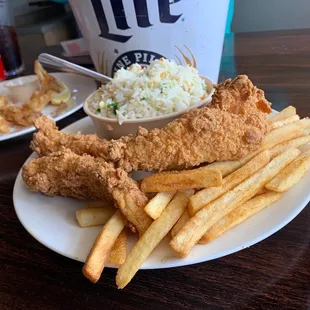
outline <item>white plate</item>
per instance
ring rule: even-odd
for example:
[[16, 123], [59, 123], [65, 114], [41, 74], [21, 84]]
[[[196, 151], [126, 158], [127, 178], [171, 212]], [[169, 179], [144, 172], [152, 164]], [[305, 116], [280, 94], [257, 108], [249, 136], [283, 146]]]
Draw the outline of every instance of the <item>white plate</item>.
[[[246, 221], [227, 232], [207, 245], [197, 245], [186, 258], [178, 258], [174, 252], [169, 248], [167, 239], [162, 241], [142, 266], [142, 269], [152, 269], [173, 267], [203, 262], [234, 253], [257, 243], [278, 231], [298, 215], [310, 200], [310, 171], [299, 184], [285, 194], [284, 198], [270, 206]], [[75, 219], [75, 210], [81, 207], [86, 203], [72, 199], [59, 197], [47, 197], [41, 194], [31, 192], [26, 189], [19, 173], [14, 186], [13, 199], [16, 212], [19, 219], [28, 232], [41, 243], [56, 252], [67, 257], [84, 262], [100, 228], [96, 227], [88, 228], [80, 228]], [[83, 133], [93, 133], [94, 129], [90, 118], [87, 117], [65, 128], [64, 132], [75, 133], [79, 131]], [[135, 240], [133, 236], [129, 238], [132, 245]], [[35, 157], [34, 153], [29, 159]]]
[[[55, 114], [57, 110], [57, 106], [51, 105], [47, 105], [42, 111], [42, 113], [51, 117], [56, 121], [60, 120], [64, 118], [73, 113], [82, 107], [85, 100], [91, 93], [97, 89], [96, 83], [93, 79], [86, 77], [69, 73], [51, 73], [56, 79], [64, 83], [71, 89], [72, 97], [68, 104], [67, 108], [62, 111], [55, 118]], [[36, 129], [32, 126], [19, 129], [10, 126], [11, 133], [5, 134], [0, 134], [0, 141], [2, 141], [20, 136], [34, 131]], [[7, 94], [6, 88], [4, 86], [4, 82], [0, 82], [0, 94], [5, 95]]]

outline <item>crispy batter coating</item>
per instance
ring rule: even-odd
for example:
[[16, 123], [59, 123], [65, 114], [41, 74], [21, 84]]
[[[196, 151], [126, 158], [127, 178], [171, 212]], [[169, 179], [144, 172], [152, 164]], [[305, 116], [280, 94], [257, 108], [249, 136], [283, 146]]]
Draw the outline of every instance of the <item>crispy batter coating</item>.
[[34, 126], [36, 127], [37, 131], [34, 135], [33, 139], [30, 146], [32, 150], [41, 156], [47, 155], [51, 153], [59, 151], [63, 147], [67, 148], [79, 155], [87, 154], [91, 155], [95, 157], [100, 157], [107, 160], [109, 159], [108, 152], [108, 147], [110, 142], [105, 140], [101, 140], [97, 135], [93, 134], [89, 135], [75, 134], [67, 134], [59, 131], [54, 121], [46, 116], [42, 116], [34, 122]]
[[33, 159], [23, 167], [22, 176], [27, 186], [30, 190], [39, 191], [49, 196], [55, 196], [57, 195], [71, 197], [79, 199], [107, 199], [112, 200], [113, 191], [117, 189], [130, 192], [135, 191], [134, 196], [138, 197], [140, 202], [143, 203], [146, 201], [146, 196], [140, 191], [136, 182], [129, 177], [127, 173], [120, 168], [114, 168], [113, 164], [109, 164], [100, 158], [95, 158], [87, 154], [80, 156], [68, 149], [64, 149], [56, 153], [53, 153], [48, 156]]
[[142, 234], [152, 222], [143, 209], [147, 202], [147, 198], [144, 193], [140, 190], [138, 184], [128, 176], [126, 172], [120, 168], [115, 169], [113, 164], [109, 164], [100, 158], [95, 158], [89, 155], [80, 156], [67, 149], [64, 149], [56, 153], [53, 153], [48, 156], [37, 158], [32, 160], [23, 167], [22, 173], [22, 177], [29, 190], [43, 193], [48, 196], [60, 196], [71, 197], [79, 199], [103, 199], [114, 200], [124, 215], [137, 229]]
[[[107, 163], [99, 158], [94, 160], [91, 156], [86, 155], [81, 157], [69, 150], [63, 150], [45, 157], [37, 158], [32, 160], [23, 167], [22, 176], [28, 188], [33, 191], [38, 191], [49, 196], [60, 196], [71, 197], [79, 199], [103, 199], [113, 200], [110, 193], [108, 179], [117, 175], [113, 165]], [[120, 175], [120, 184], [123, 180], [122, 175]]]
[[10, 132], [9, 125], [9, 124], [5, 118], [3, 118], [0, 114], [0, 133], [8, 133]]
[[254, 86], [247, 76], [243, 75], [233, 80], [228, 80], [218, 86], [211, 103], [209, 106], [187, 112], [181, 117], [161, 129], [155, 129], [149, 132], [145, 128], [140, 128], [136, 136], [127, 136], [120, 139], [111, 141], [101, 140], [95, 135], [71, 135], [58, 132], [56, 125], [45, 119], [40, 119], [35, 124], [38, 130], [32, 143], [32, 149], [41, 155], [47, 154], [58, 150], [59, 146], [64, 145], [78, 154], [87, 153], [97, 157], [101, 157], [108, 161], [112, 161], [127, 171], [138, 170], [165, 170], [175, 168], [193, 167], [206, 162], [210, 163], [216, 161], [233, 160], [238, 159], [259, 148], [264, 136], [268, 132], [267, 113], [271, 113], [270, 104], [264, 97], [264, 92]]
[[[249, 78], [245, 75], [238, 75], [234, 80], [228, 79], [221, 84], [217, 85], [215, 93], [212, 97], [212, 101], [209, 107], [218, 108], [223, 111], [226, 111], [235, 114], [243, 115], [246, 114], [253, 114], [263, 112], [268, 114], [272, 112], [271, 107], [271, 103], [266, 100], [264, 96], [264, 91], [260, 89], [253, 85]], [[263, 115], [265, 119], [266, 115]]]
[[123, 167], [128, 171], [135, 170], [165, 170], [177, 167], [193, 167], [205, 162], [232, 160], [238, 159], [257, 149], [261, 143], [268, 130], [266, 114], [271, 112], [270, 104], [264, 97], [263, 91], [256, 88], [247, 76], [243, 75], [219, 85], [210, 106], [193, 110], [185, 114], [180, 118], [170, 123], [162, 129], [155, 129], [149, 132], [141, 127], [135, 137], [124, 137], [111, 143], [109, 150], [109, 155], [112, 161]]

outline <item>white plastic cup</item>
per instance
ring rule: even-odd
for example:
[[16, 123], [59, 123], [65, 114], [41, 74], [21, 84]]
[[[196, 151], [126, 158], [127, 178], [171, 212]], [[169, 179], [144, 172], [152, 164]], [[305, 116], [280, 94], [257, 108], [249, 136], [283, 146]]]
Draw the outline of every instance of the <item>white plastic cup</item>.
[[200, 74], [209, 77], [214, 81], [218, 81], [225, 29], [229, 0], [115, 0], [69, 0], [74, 14], [83, 36], [87, 40], [91, 56], [97, 71], [112, 76], [116, 70], [122, 67], [126, 67], [134, 63], [139, 63], [147, 66], [151, 60], [162, 57], [174, 60], [178, 63], [189, 64], [197, 68]]

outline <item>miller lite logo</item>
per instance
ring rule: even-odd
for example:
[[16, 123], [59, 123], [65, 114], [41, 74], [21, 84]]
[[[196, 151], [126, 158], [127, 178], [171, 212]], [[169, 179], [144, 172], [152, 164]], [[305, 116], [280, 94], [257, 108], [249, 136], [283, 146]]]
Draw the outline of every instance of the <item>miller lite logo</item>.
[[[132, 37], [132, 35], [119, 34], [134, 27], [143, 28], [148, 28], [153, 26], [150, 20], [149, 13], [149, 9], [147, 5], [147, 0], [112, 0], [108, 1], [96, 0], [91, 0], [92, 5], [97, 19], [100, 32], [99, 37], [119, 43], [127, 43]], [[114, 62], [111, 69], [111, 76], [118, 70], [123, 67], [128, 67], [134, 63], [138, 63], [145, 66], [149, 65], [151, 61], [165, 56], [155, 52], [144, 50], [134, 50], [132, 51], [128, 51], [119, 56]], [[174, 24], [179, 20], [182, 14], [176, 15], [171, 14], [171, 6], [176, 3], [182, 0], [157, 0], [159, 17], [159, 23]], [[124, 6], [124, 1], [131, 1], [135, 14], [135, 25], [129, 25]], [[111, 5], [113, 15], [111, 20], [111, 14], [107, 14], [108, 9], [111, 10], [107, 5]], [[110, 30], [116, 27], [119, 33], [114, 33]], [[117, 48], [115, 53], [118, 53]]]
[[[133, 36], [129, 35], [123, 35], [112, 33], [110, 32], [111, 25], [109, 25], [106, 15], [105, 9], [101, 0], [91, 0], [94, 11], [97, 18], [99, 27], [101, 32], [99, 36], [106, 39], [122, 43], [126, 42]], [[147, 0], [125, 0], [128, 1], [132, 1], [136, 17], [136, 22], [138, 27], [143, 28], [147, 28], [153, 26], [149, 19], [149, 12], [147, 4]], [[124, 8], [123, 0], [110, 0], [111, 5], [114, 19], [117, 29], [122, 30], [127, 30], [131, 28], [128, 24]], [[177, 22], [182, 15], [171, 15], [170, 10], [170, 6], [182, 0], [158, 0], [159, 19], [160, 23], [168, 23], [172, 24]]]
[[123, 67], [127, 67], [134, 63], [138, 63], [143, 66], [147, 66], [153, 61], [156, 59], [159, 59], [164, 56], [157, 53], [149, 51], [141, 50], [135, 50], [133, 51], [127, 52], [118, 57], [115, 61], [112, 67], [112, 74]]
[[153, 60], [163, 57], [174, 61], [179, 64], [191, 66], [198, 69], [201, 74], [209, 77], [216, 82], [219, 74], [227, 14], [230, 0], [103, 0], [69, 0], [73, 12], [87, 45], [96, 70], [106, 75], [113, 76], [116, 71], [123, 67], [128, 67], [134, 63], [138, 63], [143, 66], [147, 66]]

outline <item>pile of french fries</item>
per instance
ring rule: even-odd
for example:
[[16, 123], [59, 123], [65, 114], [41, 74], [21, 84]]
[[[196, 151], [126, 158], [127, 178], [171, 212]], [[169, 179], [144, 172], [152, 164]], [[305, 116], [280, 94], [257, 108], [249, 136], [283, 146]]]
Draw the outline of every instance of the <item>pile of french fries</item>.
[[120, 211], [104, 201], [92, 202], [76, 212], [77, 221], [81, 227], [103, 225], [83, 267], [83, 274], [92, 282], [98, 281], [106, 263], [110, 262], [119, 266], [116, 278], [117, 288], [124, 288], [131, 280], [144, 262], [154, 249], [167, 235], [171, 236], [170, 247], [181, 257], [187, 256], [196, 244], [206, 244], [283, 197], [283, 193], [299, 182], [310, 168], [310, 140], [310, 118], [300, 119], [294, 107], [290, 106], [269, 119], [271, 129], [266, 136], [260, 149], [237, 161], [216, 162], [203, 167], [184, 171], [158, 173], [144, 179], [141, 184], [141, 189], [147, 193], [151, 192], [157, 193], [144, 208], [145, 213], [153, 220], [127, 255], [127, 240], [126, 229], [130, 223]]

